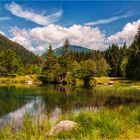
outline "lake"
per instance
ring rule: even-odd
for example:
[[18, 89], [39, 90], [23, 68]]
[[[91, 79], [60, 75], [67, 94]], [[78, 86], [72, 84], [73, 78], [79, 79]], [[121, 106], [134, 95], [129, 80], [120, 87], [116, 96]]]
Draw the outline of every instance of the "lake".
[[124, 105], [140, 105], [140, 90], [135, 88], [123, 87], [114, 87], [102, 86], [98, 86], [93, 89], [77, 88], [73, 88], [69, 86], [64, 86], [60, 85], [58, 86], [48, 85], [46, 86], [26, 87], [6, 86], [0, 87], [0, 124], [4, 124], [13, 121], [13, 120], [19, 123], [21, 122], [23, 118], [26, 113], [29, 113], [34, 116], [40, 115], [45, 113], [46, 115], [51, 117], [53, 121], [54, 120], [58, 117], [63, 114], [66, 114], [72, 112], [77, 112], [86, 110], [89, 111], [97, 111], [101, 109], [109, 108], [113, 108]]

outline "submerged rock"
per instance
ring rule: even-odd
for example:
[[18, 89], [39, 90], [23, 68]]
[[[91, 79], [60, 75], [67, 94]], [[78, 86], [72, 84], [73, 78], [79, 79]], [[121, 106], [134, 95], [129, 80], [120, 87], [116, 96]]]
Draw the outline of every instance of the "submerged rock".
[[49, 135], [52, 136], [57, 134], [61, 132], [71, 131], [77, 124], [76, 122], [67, 120], [63, 120], [65, 121], [60, 121], [58, 124], [51, 128]]

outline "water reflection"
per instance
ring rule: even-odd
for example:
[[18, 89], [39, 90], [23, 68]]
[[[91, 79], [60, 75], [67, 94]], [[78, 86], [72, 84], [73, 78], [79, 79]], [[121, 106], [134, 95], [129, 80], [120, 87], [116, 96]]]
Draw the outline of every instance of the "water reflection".
[[26, 113], [30, 113], [31, 116], [37, 116], [43, 113], [45, 109], [45, 105], [43, 101], [43, 98], [41, 97], [35, 97], [35, 98], [28, 103], [27, 103], [20, 108], [14, 111], [2, 116], [0, 119], [0, 125], [2, 125], [8, 123], [12, 123], [13, 120], [17, 125], [20, 125]]
[[64, 114], [70, 112], [78, 112], [82, 110], [91, 111], [92, 111], [96, 112], [102, 108], [109, 107], [113, 107], [121, 105], [131, 104], [135, 104], [139, 105], [140, 103], [140, 95], [138, 90], [128, 90], [122, 91], [120, 92], [115, 89], [113, 89], [109, 91], [105, 89], [103, 91], [96, 89], [90, 90], [84, 89], [78, 88], [80, 89], [74, 89], [68, 86], [69, 87], [57, 86], [51, 86], [47, 85], [46, 87], [42, 86], [42, 87], [27, 88], [5, 87], [0, 87], [0, 124], [4, 124], [10, 122], [14, 120], [19, 123], [23, 118], [26, 112], [27, 112], [34, 116], [39, 115], [40, 115], [45, 112], [45, 114], [51, 118], [53, 122], [54, 121], [62, 114]]

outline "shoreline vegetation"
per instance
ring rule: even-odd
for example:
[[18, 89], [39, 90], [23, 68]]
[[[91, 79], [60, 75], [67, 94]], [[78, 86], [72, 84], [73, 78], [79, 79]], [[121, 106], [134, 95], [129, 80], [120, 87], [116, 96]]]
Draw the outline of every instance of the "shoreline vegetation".
[[[50, 119], [50, 118], [43, 116], [44, 117], [39, 116], [35, 118], [33, 118], [28, 114], [26, 114], [23, 120], [22, 127], [19, 129], [16, 128], [16, 124], [14, 124], [14, 120], [11, 125], [7, 125], [1, 130], [0, 131], [0, 139], [10, 139], [14, 140], [19, 139], [25, 140], [30, 139], [38, 139], [42, 140], [47, 139], [51, 140], [56, 139], [78, 139], [82, 140], [97, 139], [139, 139], [140, 137], [140, 107], [138, 106], [133, 105], [131, 106], [120, 106], [116, 108], [108, 108], [101, 110], [97, 112], [93, 112], [83, 111], [79, 113], [68, 113], [70, 114], [60, 116], [53, 124]], [[61, 130], [59, 134], [53, 135], [49, 135], [50, 132], [53, 127], [58, 124], [61, 120], [68, 120], [73, 121], [77, 123], [76, 127], [75, 127], [70, 131]]]
[[[15, 86], [19, 87], [18, 86], [22, 87], [23, 85], [23, 87], [28, 86], [26, 87], [35, 86], [44, 85], [40, 79], [39, 80], [38, 75], [24, 75], [24, 76], [8, 77], [0, 77], [0, 86]], [[95, 80], [91, 81], [91, 85], [93, 85], [96, 80], [96, 85], [93, 87], [90, 88], [94, 88], [96, 86], [103, 86], [108, 87], [106, 86], [111, 87], [111, 86], [118, 87], [122, 87], [135, 88], [140, 89], [140, 82], [139, 80], [135, 81], [137, 80], [131, 80], [123, 79], [120, 77], [94, 77], [94, 79]], [[83, 81], [78, 79], [76, 79], [77, 81], [76, 86], [75, 84], [74, 87], [83, 87]], [[73, 86], [73, 85], [69, 84], [67, 85]], [[46, 84], [49, 85], [50, 85], [50, 83]]]
[[[11, 76], [7, 77], [0, 77], [0, 85], [7, 85], [5, 84], [9, 85], [24, 84], [22, 85], [27, 84], [38, 84], [42, 82], [38, 80], [37, 75], [23, 75], [25, 76], [21, 76], [9, 77]], [[33, 81], [30, 83], [28, 83], [28, 81]]]

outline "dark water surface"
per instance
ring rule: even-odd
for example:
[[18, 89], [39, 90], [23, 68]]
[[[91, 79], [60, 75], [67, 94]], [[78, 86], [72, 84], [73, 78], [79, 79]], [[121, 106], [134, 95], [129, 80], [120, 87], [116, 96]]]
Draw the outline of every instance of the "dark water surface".
[[32, 115], [40, 115], [41, 113], [45, 113], [53, 118], [54, 116], [54, 118], [62, 114], [68, 113], [71, 112], [78, 112], [82, 110], [94, 111], [98, 111], [100, 108], [117, 107], [115, 106], [125, 105], [129, 105], [133, 104], [140, 105], [140, 90], [133, 89], [121, 90], [117, 88], [111, 88], [113, 89], [105, 88], [105, 87], [101, 89], [100, 87], [90, 90], [84, 89], [82, 88], [74, 89], [70, 87], [47, 85], [49, 86], [32, 87], [28, 88], [11, 86], [7, 87], [0, 87], [0, 124], [2, 123], [3, 124], [11, 121], [12, 120], [16, 120], [21, 121], [27, 112], [31, 114]]

